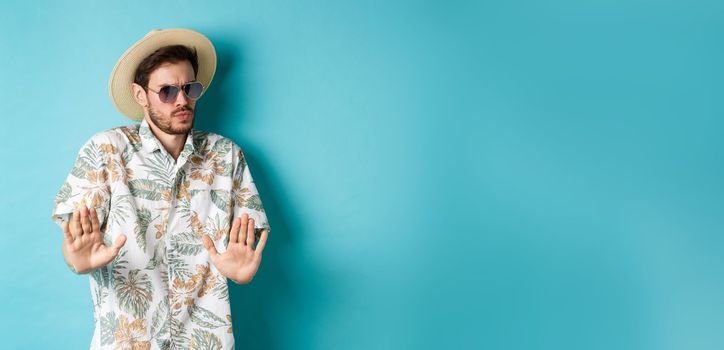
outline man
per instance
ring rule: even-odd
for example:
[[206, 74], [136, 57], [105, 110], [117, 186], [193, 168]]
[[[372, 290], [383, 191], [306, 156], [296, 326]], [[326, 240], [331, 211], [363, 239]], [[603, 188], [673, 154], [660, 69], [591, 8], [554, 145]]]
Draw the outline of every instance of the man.
[[90, 349], [230, 349], [234, 348], [227, 278], [242, 285], [250, 282], [257, 272], [270, 228], [255, 185], [241, 149], [232, 141], [219, 135], [193, 129], [197, 100], [211, 83], [216, 67], [215, 49], [209, 40], [200, 33], [184, 29], [153, 30], [128, 49], [115, 65], [109, 81], [110, 96], [118, 110], [128, 117], [142, 123], [110, 129], [96, 134], [84, 144], [71, 171], [56, 198], [52, 216], [65, 233], [61, 251], [70, 269], [79, 274], [89, 273], [96, 326]]

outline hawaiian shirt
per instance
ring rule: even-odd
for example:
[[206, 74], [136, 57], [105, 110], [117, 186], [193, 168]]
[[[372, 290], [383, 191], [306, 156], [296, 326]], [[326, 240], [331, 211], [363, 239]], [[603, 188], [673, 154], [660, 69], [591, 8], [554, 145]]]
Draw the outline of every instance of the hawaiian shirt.
[[177, 160], [166, 151], [145, 122], [111, 129], [96, 134], [82, 146], [71, 172], [55, 198], [52, 219], [59, 225], [82, 205], [96, 208], [105, 244], [110, 245], [121, 234], [127, 235], [127, 241], [113, 261], [89, 274], [95, 328], [90, 349], [233, 349], [234, 345], [227, 280], [213, 265], [201, 239], [203, 235], [209, 235], [220, 253], [225, 253], [229, 238], [228, 233], [233, 219], [246, 213], [254, 220], [257, 239], [263, 229], [270, 229], [264, 209], [241, 148], [229, 139], [213, 133], [192, 129]]

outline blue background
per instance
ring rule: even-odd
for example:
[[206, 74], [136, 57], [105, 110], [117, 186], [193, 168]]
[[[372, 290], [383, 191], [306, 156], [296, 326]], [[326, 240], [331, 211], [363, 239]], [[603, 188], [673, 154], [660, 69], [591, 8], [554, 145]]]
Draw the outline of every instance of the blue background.
[[0, 327], [4, 349], [87, 348], [93, 329], [88, 277], [72, 275], [61, 260], [61, 232], [50, 219], [53, 198], [70, 170], [79, 148], [96, 131], [131, 123], [117, 112], [108, 98], [107, 79], [117, 59], [134, 42], [154, 28], [188, 27], [205, 33], [217, 47], [220, 67], [207, 95], [199, 102], [197, 127], [227, 135], [243, 147], [273, 228], [261, 268], [251, 285], [232, 287], [232, 308], [238, 349], [720, 349], [724, 347], [724, 181], [722, 105], [724, 6], [720, 1], [571, 0], [533, 1], [230, 1], [5, 2], [0, 17], [1, 119], [0, 244]]

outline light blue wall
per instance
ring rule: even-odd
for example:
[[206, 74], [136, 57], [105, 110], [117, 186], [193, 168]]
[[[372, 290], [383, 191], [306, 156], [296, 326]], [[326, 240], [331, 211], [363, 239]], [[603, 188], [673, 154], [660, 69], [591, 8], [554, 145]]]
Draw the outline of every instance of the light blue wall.
[[178, 1], [5, 2], [0, 17], [0, 116], [3, 128], [0, 138], [0, 232], [0, 329], [3, 349], [87, 349], [93, 326], [88, 279], [68, 273], [60, 254], [61, 233], [50, 219], [53, 198], [71, 167], [79, 147], [95, 132], [130, 122], [118, 114], [108, 99], [107, 80], [114, 63], [129, 45], [154, 28], [188, 27], [207, 34], [220, 54], [218, 76], [198, 107], [198, 127], [228, 135], [244, 148], [274, 229], [260, 271], [252, 284], [231, 290], [238, 349], [721, 349], [724, 345], [724, 129], [722, 99], [724, 92], [724, 5], [721, 1], [565, 0], [539, 1]]

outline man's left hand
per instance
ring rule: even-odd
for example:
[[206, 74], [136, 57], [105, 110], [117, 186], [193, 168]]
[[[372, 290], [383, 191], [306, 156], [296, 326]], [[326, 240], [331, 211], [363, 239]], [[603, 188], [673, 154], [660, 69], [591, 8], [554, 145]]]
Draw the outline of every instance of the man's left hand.
[[203, 243], [210, 255], [212, 261], [221, 274], [239, 284], [248, 284], [253, 278], [258, 270], [261, 260], [263, 250], [267, 240], [268, 233], [266, 229], [262, 230], [256, 249], [254, 249], [254, 243], [255, 239], [254, 230], [254, 220], [248, 218], [248, 214], [244, 213], [241, 218], [234, 219], [230, 232], [230, 236], [227, 248], [224, 253], [218, 253], [211, 238], [207, 235], [202, 236]]

